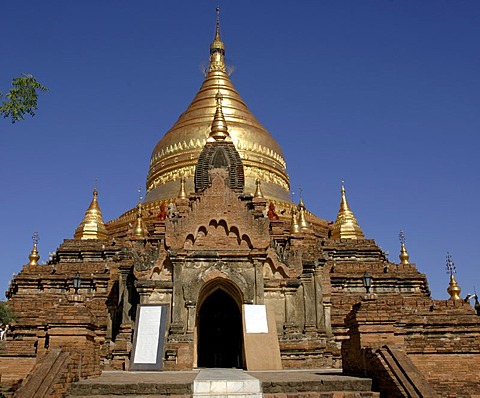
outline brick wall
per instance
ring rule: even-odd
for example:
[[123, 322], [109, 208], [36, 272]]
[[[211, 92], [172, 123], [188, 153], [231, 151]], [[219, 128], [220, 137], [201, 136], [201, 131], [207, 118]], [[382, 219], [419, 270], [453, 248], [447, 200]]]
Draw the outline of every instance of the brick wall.
[[[395, 365], [405, 374], [413, 379], [421, 376], [440, 395], [456, 394], [456, 397], [469, 397], [480, 391], [480, 372], [477, 367], [480, 362], [480, 319], [469, 305], [462, 302], [438, 301], [428, 299], [396, 297], [389, 300], [373, 299], [363, 301], [355, 305], [346, 318], [349, 339], [342, 344], [342, 357], [345, 371], [350, 374], [378, 377], [377, 384], [382, 385], [382, 378], [387, 381], [396, 379], [385, 360], [379, 357], [382, 347], [386, 345], [404, 353], [411, 365], [406, 366]], [[384, 389], [392, 389], [396, 381], [385, 382]], [[396, 396], [391, 391], [387, 396]]]

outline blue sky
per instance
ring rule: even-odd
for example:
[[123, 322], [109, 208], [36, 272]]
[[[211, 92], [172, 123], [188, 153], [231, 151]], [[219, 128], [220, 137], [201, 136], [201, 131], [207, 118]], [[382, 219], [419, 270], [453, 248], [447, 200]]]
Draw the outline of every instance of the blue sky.
[[[480, 240], [479, 196], [480, 60], [480, 2], [472, 0], [374, 1], [220, 1], [223, 38], [227, 47], [227, 61], [236, 67], [231, 79], [251, 110], [283, 147], [293, 191], [301, 184], [306, 207], [322, 218], [334, 220], [338, 210], [341, 179], [345, 180], [349, 203], [367, 237], [375, 239], [392, 261], [398, 262], [400, 228], [405, 231], [410, 258], [428, 277], [434, 299], [447, 298], [446, 251], [452, 254], [463, 295], [472, 292], [474, 284], [480, 292], [478, 245]], [[0, 119], [0, 180], [2, 191], [0, 198], [0, 290], [6, 290], [9, 280], [28, 260], [34, 230], [40, 233], [39, 250], [43, 261], [66, 238], [71, 238], [90, 201], [95, 181], [98, 177], [99, 198], [105, 221], [116, 217], [136, 205], [138, 185], [144, 187], [152, 149], [194, 97], [203, 80], [202, 65], [207, 64], [209, 45], [213, 37], [216, 1], [89, 1], [75, 2], [31, 0], [2, 3], [0, 53], [0, 91], [7, 92], [12, 78], [22, 73], [32, 73], [51, 90], [40, 97], [38, 115], [15, 125]]]

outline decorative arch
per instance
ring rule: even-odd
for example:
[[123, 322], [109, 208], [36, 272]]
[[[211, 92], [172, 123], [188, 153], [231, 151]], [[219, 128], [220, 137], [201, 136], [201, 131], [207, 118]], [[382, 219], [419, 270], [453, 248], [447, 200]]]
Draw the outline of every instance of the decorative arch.
[[211, 219], [207, 225], [204, 224], [197, 227], [194, 233], [188, 233], [184, 241], [184, 248], [192, 248], [196, 246], [205, 246], [207, 241], [210, 247], [216, 243], [222, 242], [223, 246], [228, 243], [231, 246], [238, 245], [245, 249], [252, 249], [253, 245], [250, 237], [246, 234], [241, 234], [237, 225], [229, 225], [225, 219]]
[[187, 248], [192, 248], [194, 244], [195, 240], [193, 234], [188, 234], [185, 240], [184, 247]]
[[276, 267], [273, 261], [269, 258], [268, 258], [264, 264], [263, 267], [263, 274], [265, 279], [283, 279], [288, 277], [284, 269], [280, 266]]
[[[183, 286], [183, 295], [185, 300], [188, 301], [197, 302], [197, 309], [201, 303], [201, 300], [207, 296], [210, 288], [217, 288], [215, 285], [221, 286], [239, 300], [239, 305], [245, 302], [253, 300], [254, 293], [251, 282], [250, 285], [243, 275], [234, 271], [234, 270], [222, 261], [219, 261], [204, 271], [202, 271], [200, 275], [187, 286]], [[234, 291], [230, 291], [228, 286], [235, 286], [237, 293], [234, 295]], [[214, 285], [211, 285], [212, 281], [216, 281]]]
[[195, 236], [195, 240], [198, 239], [199, 236], [207, 236], [208, 232], [208, 231], [206, 227], [202, 225], [203, 226], [199, 226], [196, 232]]
[[214, 219], [210, 220], [209, 225], [208, 232], [214, 233], [216, 235], [223, 235], [228, 236], [228, 228], [227, 223], [226, 221], [222, 219], [218, 221]]
[[241, 244], [240, 234], [239, 230], [236, 226], [232, 226], [229, 231], [229, 235], [230, 237], [232, 233], [236, 238], [239, 245]]
[[169, 258], [167, 257], [166, 257], [159, 263], [154, 266], [150, 274], [150, 279], [153, 280], [166, 280], [170, 281], [172, 278], [173, 270], [173, 266]]
[[206, 282], [199, 292], [197, 304], [197, 307], [200, 307], [205, 299], [217, 290], [221, 289], [233, 297], [240, 309], [244, 301], [244, 297], [243, 293], [237, 285], [230, 279], [226, 277], [217, 276], [212, 279], [206, 281]]
[[241, 241], [242, 243], [245, 242], [249, 249], [253, 249], [253, 246], [249, 236], [245, 234], [242, 235], [242, 239]]

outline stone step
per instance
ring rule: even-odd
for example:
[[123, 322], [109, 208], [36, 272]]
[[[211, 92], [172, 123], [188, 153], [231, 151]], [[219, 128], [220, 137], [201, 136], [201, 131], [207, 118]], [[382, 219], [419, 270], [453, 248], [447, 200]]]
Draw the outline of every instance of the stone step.
[[70, 394], [71, 397], [93, 397], [98, 396], [104, 397], [127, 396], [131, 397], [138, 396], [162, 397], [167, 396], [186, 396], [191, 397], [193, 382], [199, 371], [165, 372], [167, 371], [152, 372], [104, 371], [100, 377], [83, 380], [72, 384]]
[[133, 395], [127, 394], [129, 395], [84, 395], [78, 396], [80, 395], [75, 395], [75, 398], [126, 398], [124, 397], [133, 398], [192, 398], [192, 394], [186, 395], [155, 395], [151, 394], [145, 395]]
[[355, 377], [343, 375], [339, 369], [313, 369], [311, 370], [288, 370], [279, 372], [275, 371], [249, 372], [249, 374], [259, 379], [262, 384], [262, 392], [265, 394], [294, 394], [310, 392], [320, 392], [324, 393], [339, 392], [371, 392], [372, 384], [372, 379]]
[[338, 391], [334, 391], [332, 392], [306, 392], [300, 393], [278, 394], [263, 394], [263, 398], [380, 398], [380, 393], [376, 392], [372, 392]]
[[[338, 391], [334, 392], [306, 392], [300, 393], [278, 394], [263, 394], [263, 398], [380, 398], [380, 393], [376, 392], [353, 392]], [[192, 395], [156, 395], [151, 394], [147, 395], [95, 395], [75, 396], [75, 398], [151, 398], [192, 398]]]
[[193, 384], [193, 398], [216, 397], [216, 398], [225, 397], [248, 398], [262, 398], [261, 384], [260, 380], [248, 374], [242, 370], [236, 369], [205, 369], [200, 371]]
[[205, 369], [207, 370], [143, 372], [129, 372], [123, 371], [103, 372], [100, 377], [73, 383], [69, 397], [74, 398], [92, 397], [103, 398], [132, 397], [183, 398], [201, 398], [225, 396], [230, 396], [236, 398], [288, 398], [378, 398], [379, 394], [371, 391], [372, 380], [342, 375], [341, 371], [333, 369], [269, 371], [258, 371], [252, 372], [230, 369]]

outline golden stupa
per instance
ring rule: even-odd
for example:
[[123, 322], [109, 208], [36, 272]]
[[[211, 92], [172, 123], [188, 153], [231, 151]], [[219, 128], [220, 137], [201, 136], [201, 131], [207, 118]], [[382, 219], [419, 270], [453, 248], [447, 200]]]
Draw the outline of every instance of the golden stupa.
[[108, 239], [108, 234], [107, 229], [102, 217], [102, 213], [98, 204], [98, 192], [96, 187], [93, 192], [93, 198], [88, 208], [82, 221], [75, 231], [74, 239]]
[[219, 12], [217, 8], [217, 15], [214, 39], [210, 46], [210, 61], [204, 82], [193, 100], [176, 122], [157, 144], [152, 153], [146, 187], [147, 192], [145, 202], [169, 201], [177, 197], [181, 176], [185, 177], [185, 188], [187, 193], [194, 192], [194, 181], [195, 165], [209, 135], [217, 106], [217, 94], [222, 97], [222, 109], [231, 139], [240, 155], [244, 166], [245, 180], [245, 193], [255, 194], [257, 178], [261, 181], [264, 197], [279, 203], [291, 203], [289, 192], [289, 178], [286, 172], [286, 165], [282, 150], [279, 145], [249, 110], [230, 80], [225, 61], [225, 46], [220, 35]]
[[338, 212], [337, 217], [332, 229], [332, 239], [363, 239], [364, 235], [362, 230], [359, 225], [352, 211], [349, 206], [346, 196], [345, 188], [342, 180], [341, 191], [341, 200], [340, 207]]

